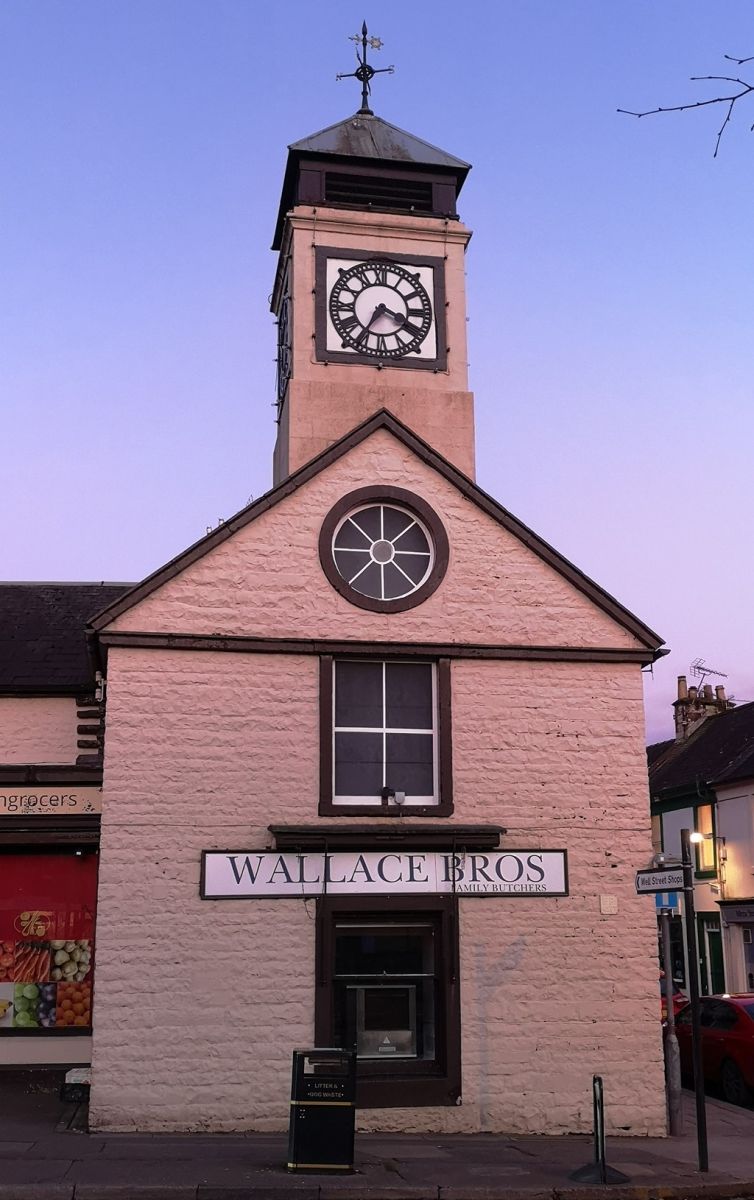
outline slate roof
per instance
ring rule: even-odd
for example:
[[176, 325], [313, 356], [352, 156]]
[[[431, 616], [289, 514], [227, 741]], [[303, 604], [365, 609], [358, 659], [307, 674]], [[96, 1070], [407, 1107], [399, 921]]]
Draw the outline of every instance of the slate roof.
[[754, 777], [754, 703], [749, 703], [707, 718], [685, 742], [667, 741], [647, 747], [651, 797], [662, 799], [664, 794], [685, 788], [696, 790], [697, 784], [706, 785], [721, 784]]
[[289, 145], [289, 150], [293, 152], [343, 157], [355, 157], [450, 169], [465, 176], [470, 169], [470, 164], [423, 140], [373, 114], [356, 114]]
[[52, 694], [88, 690], [94, 684], [94, 670], [88, 654], [85, 628], [87, 621], [134, 585], [124, 583], [0, 583], [0, 691], [21, 693]]

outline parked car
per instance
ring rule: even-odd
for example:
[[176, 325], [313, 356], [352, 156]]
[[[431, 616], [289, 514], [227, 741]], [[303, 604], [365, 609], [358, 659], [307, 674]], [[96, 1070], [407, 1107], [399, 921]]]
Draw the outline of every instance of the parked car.
[[[705, 1081], [720, 1087], [724, 1099], [732, 1103], [749, 1104], [754, 1096], [754, 993], [702, 997], [700, 1001], [700, 1020], [702, 1040], [702, 1056]], [[687, 1079], [693, 1078], [691, 1035], [691, 1007], [688, 1003], [676, 1016], [676, 1030], [679, 1046], [682, 1076]]]
[[[674, 1017], [678, 1014], [688, 1002], [688, 997], [681, 989], [678, 981], [673, 980], [673, 991], [672, 1000]], [[660, 1003], [661, 1019], [664, 1024], [667, 1020], [667, 1008], [665, 994], [665, 986], [664, 973], [660, 972]]]

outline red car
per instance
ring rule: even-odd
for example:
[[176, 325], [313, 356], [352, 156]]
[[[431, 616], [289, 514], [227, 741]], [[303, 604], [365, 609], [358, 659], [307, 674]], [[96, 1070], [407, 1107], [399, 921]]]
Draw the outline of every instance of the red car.
[[[678, 986], [674, 980], [672, 999], [674, 1018], [683, 1009], [688, 1002], [688, 997]], [[664, 1024], [667, 1020], [667, 1007], [666, 1003], [664, 979], [661, 974], [660, 981], [661, 1019]]]
[[[705, 1081], [719, 1086], [726, 1101], [738, 1104], [749, 1104], [754, 1096], [754, 993], [703, 997], [700, 1000], [701, 1016], [702, 1054]], [[688, 1003], [676, 1017], [676, 1030], [679, 1046], [682, 1075], [689, 1079], [693, 1077], [691, 1041], [691, 1007]]]

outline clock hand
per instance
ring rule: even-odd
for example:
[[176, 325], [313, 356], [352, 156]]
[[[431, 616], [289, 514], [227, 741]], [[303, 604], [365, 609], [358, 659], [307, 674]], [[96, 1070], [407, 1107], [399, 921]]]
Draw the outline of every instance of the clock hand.
[[385, 305], [380, 303], [376, 306], [372, 316], [355, 340], [357, 344], [364, 340], [369, 333], [374, 322], [387, 311]]
[[395, 321], [400, 322], [401, 326], [404, 327], [408, 324], [409, 314], [400, 314], [393, 311], [382, 305], [384, 313], [394, 319]]

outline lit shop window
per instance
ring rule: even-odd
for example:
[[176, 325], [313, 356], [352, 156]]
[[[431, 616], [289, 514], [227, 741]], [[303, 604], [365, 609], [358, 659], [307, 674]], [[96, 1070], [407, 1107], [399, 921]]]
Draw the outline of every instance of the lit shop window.
[[716, 868], [715, 842], [712, 805], [704, 805], [696, 808], [695, 813], [695, 824], [696, 832], [702, 835], [703, 840], [696, 843], [697, 861], [697, 870], [713, 872]]
[[91, 1022], [97, 870], [96, 853], [62, 853], [38, 854], [3, 854], [0, 858], [0, 1034], [86, 1033], [91, 1031]]

